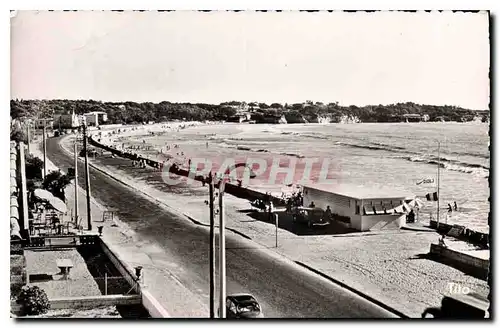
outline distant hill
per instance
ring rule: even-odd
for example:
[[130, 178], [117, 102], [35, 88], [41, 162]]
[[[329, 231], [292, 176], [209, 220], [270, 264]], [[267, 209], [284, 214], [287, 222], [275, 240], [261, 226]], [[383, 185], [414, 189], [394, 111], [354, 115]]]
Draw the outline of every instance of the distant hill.
[[303, 103], [283, 104], [274, 103], [270, 104], [255, 102], [249, 103], [234, 101], [217, 104], [191, 103], [174, 103], [166, 101], [158, 103], [146, 102], [142, 103], [130, 102], [104, 102], [92, 100], [61, 100], [11, 100], [11, 118], [47, 118], [57, 114], [67, 114], [73, 111], [78, 114], [94, 111], [102, 111], [107, 112], [109, 123], [121, 123], [126, 124], [148, 122], [153, 121], [158, 122], [174, 120], [215, 120], [234, 121], [235, 116], [249, 114], [256, 123], [265, 123], [274, 122], [276, 118], [283, 117], [290, 123], [318, 122], [318, 118], [323, 121], [340, 122], [346, 117], [351, 117], [361, 122], [403, 122], [409, 118], [413, 120], [436, 121], [453, 121], [462, 122], [471, 121], [478, 117], [485, 121], [489, 120], [489, 111], [475, 111], [454, 106], [421, 105], [410, 102], [387, 105], [353, 106], [341, 106], [336, 103], [325, 104], [318, 102], [307, 101]]

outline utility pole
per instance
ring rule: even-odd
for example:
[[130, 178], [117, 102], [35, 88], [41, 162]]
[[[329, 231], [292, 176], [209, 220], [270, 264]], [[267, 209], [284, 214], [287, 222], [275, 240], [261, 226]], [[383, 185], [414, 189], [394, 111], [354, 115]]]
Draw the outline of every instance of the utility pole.
[[438, 230], [439, 229], [440, 213], [440, 143], [438, 140], [438, 161], [437, 180], [437, 222], [436, 226]]
[[211, 319], [215, 318], [215, 264], [215, 236], [214, 229], [215, 231], [214, 212], [214, 181], [211, 171], [208, 176], [209, 182], [209, 199], [210, 221], [210, 252], [209, 256], [210, 264], [210, 317]]
[[219, 230], [219, 266], [220, 288], [220, 318], [226, 318], [226, 308], [225, 304], [226, 292], [226, 276], [225, 241], [225, 229], [224, 196], [225, 180], [221, 180], [219, 186], [219, 213], [220, 217]]
[[279, 217], [277, 213], [274, 213], [275, 220], [276, 232], [276, 248], [278, 248], [278, 231], [279, 221]]
[[27, 146], [28, 154], [30, 154], [30, 141], [31, 143], [30, 128], [31, 122], [29, 121], [28, 120], [27, 127]]
[[75, 194], [75, 201], [74, 205], [75, 209], [75, 225], [78, 225], [78, 202], [79, 204], [78, 197], [78, 166], [77, 168], [78, 162], [78, 157], [77, 146], [78, 136], [77, 134], [75, 138], [74, 151], [74, 164], [75, 184], [74, 192]]
[[90, 184], [89, 167], [88, 163], [87, 144], [87, 128], [85, 123], [83, 126], [83, 147], [85, 159], [85, 165], [86, 187], [87, 208], [87, 212], [88, 230], [91, 231], [92, 229], [91, 215], [90, 194]]
[[43, 178], [44, 180], [47, 174], [47, 170], [46, 155], [46, 121], [44, 121], [43, 130], [43, 160], [44, 164], [43, 169]]

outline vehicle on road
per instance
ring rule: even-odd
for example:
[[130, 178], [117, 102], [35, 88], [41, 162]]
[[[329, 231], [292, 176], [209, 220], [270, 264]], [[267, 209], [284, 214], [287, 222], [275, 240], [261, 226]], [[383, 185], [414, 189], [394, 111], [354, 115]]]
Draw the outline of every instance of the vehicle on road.
[[249, 294], [234, 294], [226, 297], [226, 318], [231, 319], [245, 319], [262, 318], [264, 317], [262, 309], [255, 297]]
[[320, 208], [312, 207], [314, 208], [308, 207], [304, 207], [300, 206], [292, 209], [292, 219], [294, 223], [305, 223], [309, 228], [316, 227], [324, 227], [330, 225], [330, 219], [324, 210]]

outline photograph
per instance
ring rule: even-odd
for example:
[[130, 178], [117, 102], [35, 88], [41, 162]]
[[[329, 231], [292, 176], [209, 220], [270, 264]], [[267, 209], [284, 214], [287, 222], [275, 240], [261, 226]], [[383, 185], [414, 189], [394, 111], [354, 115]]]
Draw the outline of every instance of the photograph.
[[130, 319], [283, 320], [290, 319], [477, 320], [492, 321], [492, 269], [490, 265], [491, 181], [491, 11], [468, 11], [216, 10], [10, 10], [10, 317], [19, 322], [28, 319]]

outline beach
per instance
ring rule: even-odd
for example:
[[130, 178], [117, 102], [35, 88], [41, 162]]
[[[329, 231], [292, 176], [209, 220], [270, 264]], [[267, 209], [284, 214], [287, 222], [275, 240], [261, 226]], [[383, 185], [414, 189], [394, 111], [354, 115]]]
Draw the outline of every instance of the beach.
[[[239, 163], [255, 159], [267, 162], [267, 171], [255, 178], [246, 181], [249, 188], [278, 195], [290, 189], [286, 187], [285, 174], [278, 173], [275, 179], [269, 179], [272, 167], [294, 167], [293, 180], [294, 185], [302, 180], [307, 159], [318, 158], [318, 163], [314, 164], [308, 177], [314, 183], [320, 179], [322, 164], [328, 162], [327, 175], [328, 183], [346, 185], [388, 188], [414, 195], [425, 202], [418, 214], [418, 220], [428, 222], [431, 216], [435, 221], [437, 202], [427, 201], [425, 195], [437, 190], [437, 140], [441, 140], [440, 151], [440, 221], [452, 224], [460, 224], [481, 232], [489, 232], [487, 219], [490, 208], [488, 179], [489, 171], [488, 126], [484, 124], [436, 123], [358, 124], [308, 124], [286, 125], [219, 124], [182, 123], [158, 124], [128, 128], [114, 135], [108, 142], [115, 145], [118, 149], [125, 148], [161, 162], [166, 160], [187, 168], [190, 160], [195, 161], [206, 160], [211, 163], [212, 170], [216, 171], [229, 159]], [[448, 204], [457, 203], [457, 211], [448, 212]], [[238, 178], [242, 178], [244, 167], [235, 171]], [[433, 183], [422, 183], [424, 179]]]

